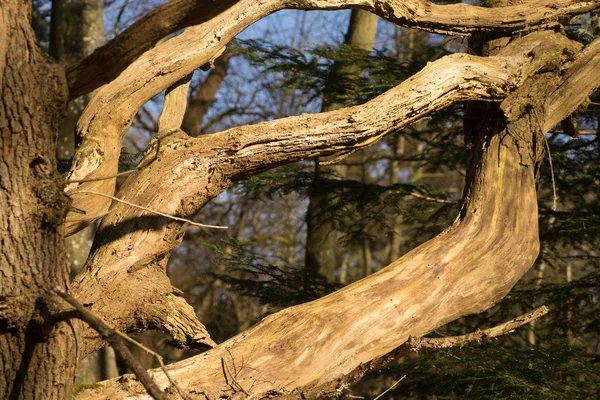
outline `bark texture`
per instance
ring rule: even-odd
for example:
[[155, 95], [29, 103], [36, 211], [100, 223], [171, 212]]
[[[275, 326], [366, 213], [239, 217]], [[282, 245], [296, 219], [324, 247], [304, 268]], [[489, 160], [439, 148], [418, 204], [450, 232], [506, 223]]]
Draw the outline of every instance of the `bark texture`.
[[50, 317], [61, 310], [61, 305], [48, 292], [56, 286], [67, 288], [69, 280], [69, 273], [65, 255], [63, 238], [59, 229], [68, 205], [68, 199], [62, 191], [62, 183], [56, 170], [56, 137], [67, 99], [65, 74], [55, 63], [40, 52], [30, 25], [30, 3], [25, 1], [6, 0], [0, 8], [0, 207], [0, 274], [2, 283], [0, 287], [0, 392], [8, 399], [60, 399], [71, 397], [75, 365], [76, 344], [72, 327], [67, 323], [56, 323]]
[[[339, 378], [351, 373], [362, 364], [391, 351], [412, 336], [421, 336], [441, 325], [464, 315], [483, 311], [502, 298], [532, 264], [538, 254], [537, 209], [534, 160], [530, 159], [533, 137], [529, 131], [516, 132], [517, 127], [502, 128], [502, 115], [497, 106], [487, 111], [491, 125], [483, 122], [473, 134], [474, 155], [466, 203], [457, 221], [439, 236], [409, 253], [383, 270], [322, 299], [284, 310], [267, 318], [256, 326], [206, 353], [170, 367], [174, 379], [194, 393], [207, 398], [261, 396], [312, 393], [306, 397], [312, 398], [327, 394], [314, 392], [315, 387], [334, 385]], [[101, 391], [103, 398], [120, 398], [133, 394], [119, 382], [111, 382]], [[511, 135], [528, 137], [530, 146], [524, 149]], [[91, 392], [82, 398], [98, 398], [99, 393]], [[167, 384], [157, 372], [156, 377], [163, 386]]]
[[[456, 222], [442, 234], [399, 259], [380, 272], [320, 300], [281, 311], [207, 353], [172, 366], [173, 377], [191, 393], [209, 398], [276, 394], [315, 397], [340, 389], [345, 377], [373, 359], [390, 352], [410, 336], [420, 336], [455, 318], [484, 310], [502, 298], [534, 261], [539, 249], [537, 227], [537, 202], [535, 192], [535, 165], [540, 160], [539, 129], [527, 111], [507, 122], [499, 105], [483, 105], [470, 115], [477, 116], [467, 130], [472, 157], [464, 206]], [[503, 106], [527, 103], [531, 87], [539, 92], [555, 90], [556, 66], [566, 64], [580, 49], [560, 35], [542, 31], [516, 40], [495, 56], [482, 59], [467, 55], [455, 55], [438, 60], [398, 87], [364, 105], [322, 114], [287, 118], [191, 139], [178, 130], [155, 141], [142, 162], [143, 168], [128, 179], [117, 196], [132, 202], [179, 215], [192, 214], [231, 182], [276, 165], [337, 150], [367, 146], [385, 134], [459, 99], [494, 99], [519, 86]], [[108, 314], [109, 306], [125, 291], [136, 299], [132, 304], [121, 304], [118, 316], [129, 315], [149, 322], [154, 314], [159, 321], [174, 298], [168, 283], [158, 287], [168, 252], [178, 242], [178, 223], [152, 217], [118, 203], [104, 220], [97, 244], [86, 271], [76, 283], [76, 295], [103, 316]], [[102, 395], [117, 398], [135, 390], [120, 382], [109, 382], [102, 390], [82, 394], [82, 398]], [[144, 289], [132, 293], [132, 288], [143, 287], [151, 282], [158, 288], [149, 298]], [[132, 319], [114, 320], [115, 325], [129, 327]], [[169, 186], [169, 202], [161, 193]]]
[[[104, 32], [104, 0], [54, 0], [52, 5], [49, 54], [63, 65], [72, 64], [88, 56], [98, 47], [104, 44], [106, 40]], [[56, 152], [59, 162], [69, 163], [73, 156], [79, 141], [75, 134], [77, 121], [93, 93], [88, 93], [69, 102], [59, 132]], [[90, 384], [100, 380], [112, 378], [118, 375], [114, 349], [106, 347], [95, 354], [91, 354], [77, 365], [75, 385]], [[88, 256], [97, 227], [92, 225], [65, 240], [66, 250], [72, 278], [81, 270]]]

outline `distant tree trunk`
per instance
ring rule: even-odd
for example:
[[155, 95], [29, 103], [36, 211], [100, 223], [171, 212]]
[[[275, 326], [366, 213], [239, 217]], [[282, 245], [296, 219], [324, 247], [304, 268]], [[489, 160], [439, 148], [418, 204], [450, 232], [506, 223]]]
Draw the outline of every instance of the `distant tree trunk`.
[[56, 63], [41, 53], [30, 25], [31, 3], [19, 0], [4, 0], [0, 8], [0, 137], [0, 244], [0, 301], [0, 393], [8, 399], [65, 399], [71, 397], [75, 367], [76, 343], [71, 325], [65, 322], [55, 324], [49, 317], [62, 309], [62, 305], [50, 291], [56, 287], [67, 288], [70, 283], [63, 238], [59, 230], [68, 205], [68, 198], [64, 195], [60, 178], [56, 171], [56, 138], [67, 100], [67, 93], [64, 72]]
[[[389, 243], [388, 256], [388, 264], [398, 259], [401, 255], [401, 248], [403, 236], [402, 215], [398, 212], [393, 217], [391, 229], [391, 238]], [[396, 160], [392, 160], [390, 165], [389, 182], [390, 185], [397, 183], [401, 167], [400, 162]], [[394, 138], [394, 154], [397, 158], [405, 153], [405, 138], [397, 134]], [[398, 209], [400, 209], [400, 205], [398, 205]]]
[[216, 95], [228, 71], [230, 60], [234, 54], [231, 50], [226, 50], [223, 54], [214, 61], [214, 67], [202, 83], [195, 94], [191, 96], [182, 124], [182, 130], [194, 137], [199, 136], [202, 132], [202, 127], [205, 115], [216, 100]]
[[[537, 290], [542, 286], [542, 282], [544, 278], [544, 274], [547, 264], [544, 260], [539, 266], [537, 271], [534, 289]], [[533, 346], [536, 344], [537, 340], [535, 326], [536, 328], [536, 320], [529, 322], [529, 329], [527, 339], [528, 337], [528, 343]]]
[[[306, 273], [308, 282], [313, 276], [320, 275], [326, 278], [328, 282], [334, 282], [336, 269], [339, 263], [336, 256], [339, 251], [338, 240], [332, 213], [334, 199], [329, 186], [324, 182], [324, 178], [330, 178], [335, 175], [345, 178], [346, 172], [344, 167], [336, 166], [327, 167], [319, 165], [320, 160], [316, 159], [314, 179], [309, 196], [309, 204], [306, 217], [307, 225], [307, 232], [305, 262]], [[360, 10], [353, 10], [350, 19], [348, 30], [343, 44], [371, 52], [373, 48], [377, 25], [378, 17], [366, 11]], [[345, 73], [359, 74], [362, 72], [351, 65], [336, 64], [332, 73], [334, 80], [336, 74]], [[341, 108], [345, 105], [326, 98], [321, 111], [332, 111]]]

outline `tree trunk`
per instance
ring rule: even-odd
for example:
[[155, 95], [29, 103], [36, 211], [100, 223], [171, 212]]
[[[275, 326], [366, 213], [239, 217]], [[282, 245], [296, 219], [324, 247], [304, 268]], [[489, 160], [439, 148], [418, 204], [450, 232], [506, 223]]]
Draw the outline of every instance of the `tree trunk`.
[[0, 289], [0, 392], [10, 399], [59, 399], [72, 397], [76, 352], [76, 343], [71, 325], [65, 322], [55, 324], [51, 317], [63, 309], [52, 293], [54, 287], [68, 288], [69, 276], [63, 238], [59, 230], [68, 205], [68, 198], [64, 195], [60, 178], [56, 172], [56, 137], [67, 99], [66, 82], [63, 70], [41, 52], [37, 45], [30, 23], [30, 2], [15, 0], [5, 0], [0, 8], [0, 133], [0, 272], [3, 280]]
[[199, 137], [202, 133], [202, 128], [205, 115], [216, 100], [216, 95], [229, 69], [229, 63], [234, 53], [229, 50], [225, 50], [225, 52], [214, 61], [214, 65], [211, 66], [211, 71], [199, 87], [196, 93], [190, 98], [186, 112], [183, 121], [181, 129], [193, 137]]

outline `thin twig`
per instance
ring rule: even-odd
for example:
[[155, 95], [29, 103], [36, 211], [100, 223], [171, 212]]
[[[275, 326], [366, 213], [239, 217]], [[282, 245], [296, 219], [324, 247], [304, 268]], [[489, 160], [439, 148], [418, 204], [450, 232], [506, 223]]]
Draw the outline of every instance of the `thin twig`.
[[548, 154], [549, 163], [551, 172], [551, 176], [553, 191], [553, 203], [552, 210], [556, 212], [557, 199], [557, 195], [555, 179], [552, 160], [549, 144], [547, 139], [545, 135], [544, 136], [544, 140], [545, 144]]
[[189, 399], [184, 392], [177, 383], [173, 380], [171, 376], [168, 372], [164, 364], [162, 356], [127, 335], [115, 329], [115, 333], [127, 341], [151, 355], [157, 360], [159, 364], [161, 369], [173, 387], [175, 387], [181, 397], [185, 400], [189, 400]]
[[79, 318], [86, 322], [87, 324], [99, 333], [101, 337], [109, 343], [116, 353], [127, 366], [131, 369], [147, 391], [155, 400], [166, 400], [165, 394], [148, 373], [139, 363], [124, 343], [123, 336], [86, 308], [82, 304], [60, 287], [55, 287], [54, 292], [77, 310], [79, 314]]
[[[222, 359], [223, 370], [226, 382], [235, 392], [242, 392], [246, 395], [249, 396], [249, 394], [237, 381], [234, 376], [231, 372], [226, 360], [223, 356]], [[228, 376], [228, 374], [231, 381], [230, 383], [228, 377]]]
[[378, 400], [379, 399], [384, 395], [391, 390], [399, 383], [406, 378], [406, 375], [404, 375], [391, 386], [386, 390], [375, 398], [374, 400]]
[[460, 202], [457, 200], [451, 200], [436, 198], [420, 194], [416, 192], [410, 192], [405, 194], [407, 194], [407, 195], [423, 199], [429, 201], [446, 204], [457, 204]]
[[478, 330], [474, 332], [458, 336], [435, 338], [416, 338], [412, 337], [404, 344], [410, 351], [417, 352], [423, 349], [437, 349], [461, 346], [474, 342], [479, 343], [484, 339], [497, 337], [513, 331], [513, 330], [538, 318], [549, 313], [549, 308], [543, 305], [528, 313], [496, 326], [483, 330]]
[[139, 170], [135, 169], [131, 169], [133, 170], [128, 170], [115, 174], [115, 175], [99, 177], [93, 178], [68, 180], [64, 181], [68, 184], [69, 183], [81, 183], [99, 181], [113, 179], [119, 177], [128, 175]]
[[89, 191], [77, 191], [70, 193], [70, 195], [79, 194], [88, 194], [95, 195], [111, 199], [118, 202], [125, 204], [132, 207], [136, 208], [165, 217], [175, 220], [191, 224], [192, 225], [203, 228], [222, 229], [228, 229], [228, 226], [221, 226], [201, 224], [187, 219], [175, 216], [158, 211], [123, 200], [113, 196], [97, 192]]
[[546, 136], [543, 131], [542, 126], [537, 110], [533, 110], [533, 114], [536, 121], [540, 130], [541, 135], [543, 136], [546, 149], [548, 153], [549, 162], [551, 174], [551, 178], [553, 190], [553, 203], [552, 210], [556, 212], [557, 198], [557, 193], [554, 173], [552, 160], [551, 153], [548, 141]]
[[435, 349], [446, 348], [465, 345], [473, 342], [478, 343], [487, 338], [494, 338], [513, 331], [515, 329], [548, 313], [549, 310], [547, 306], [542, 306], [534, 310], [497, 326], [482, 331], [478, 331], [460, 336], [437, 338], [428, 338], [410, 337], [407, 341], [390, 352], [369, 362], [362, 364], [353, 371], [347, 374], [343, 380], [339, 383], [347, 386], [356, 382], [370, 371], [384, 368], [392, 362], [400, 358], [419, 351], [423, 349]]

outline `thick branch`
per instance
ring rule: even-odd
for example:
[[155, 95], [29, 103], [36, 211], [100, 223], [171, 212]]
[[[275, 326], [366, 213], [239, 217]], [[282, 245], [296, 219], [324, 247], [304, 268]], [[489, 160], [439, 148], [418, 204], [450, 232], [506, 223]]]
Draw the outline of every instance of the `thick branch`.
[[[547, 65], [562, 69], [562, 75], [551, 78], [552, 83], [539, 88], [536, 81], [541, 78], [530, 79], [524, 83], [526, 87], [531, 87], [531, 90], [523, 90], [512, 94], [502, 102], [502, 108], [509, 120], [515, 120], [519, 118], [532, 108], [540, 110], [533, 116], [539, 125], [539, 129], [543, 132], [547, 132], [573, 113], [600, 85], [600, 74], [596, 73], [600, 65], [600, 39], [596, 39], [577, 55], [574, 61], [567, 63], [560, 59], [555, 59], [555, 54], [539, 55], [547, 60]], [[568, 51], [577, 50], [574, 48]]]
[[600, 38], [589, 44], [572, 64], [567, 66], [564, 74], [553, 92], [546, 98], [543, 109], [545, 114], [542, 120], [544, 120], [543, 131], [547, 132], [565, 118], [576, 110], [600, 85], [600, 75], [598, 72], [600, 69]]
[[[481, 178], [494, 183], [487, 186], [478, 181], [475, 185], [481, 192], [468, 207], [463, 220], [436, 239], [389, 267], [388, 272], [325, 299], [318, 304], [285, 311], [259, 325], [243, 355], [245, 359], [259, 349], [260, 330], [287, 332], [286, 321], [297, 320], [320, 331], [312, 333], [320, 340], [312, 348], [317, 353], [330, 344], [325, 338], [335, 334], [337, 324], [348, 326], [355, 294], [361, 305], [355, 312], [374, 310], [368, 321], [352, 328], [358, 330], [372, 325], [371, 339], [377, 346], [358, 342], [345, 348], [340, 342], [327, 350], [330, 356], [338, 351], [357, 351], [364, 355], [355, 360], [346, 359], [343, 363], [362, 362], [390, 351], [410, 335], [422, 335], [432, 327], [466, 313], [482, 309], [503, 295], [537, 255], [537, 212], [531, 160], [519, 158], [532, 149], [529, 127], [518, 132], [516, 127], [503, 141], [496, 137], [482, 148], [485, 160]], [[119, 198], [171, 214], [192, 215], [235, 180], [264, 169], [303, 158], [371, 144], [383, 135], [454, 101], [468, 98], [495, 99], [523, 81], [529, 74], [548, 66], [539, 54], [567, 55], [573, 52], [570, 42], [558, 34], [539, 32], [515, 41], [500, 56], [483, 59], [463, 54], [444, 58], [430, 65], [405, 83], [364, 105], [317, 115], [305, 115], [239, 128], [191, 139], [179, 131], [153, 142], [139, 171], [131, 175], [121, 188]], [[99, 315], [109, 315], [114, 302], [126, 295], [136, 301], [119, 302], [119, 323], [149, 321], [144, 305], [154, 303], [171, 290], [162, 279], [168, 255], [181, 239], [178, 222], [145, 214], [142, 210], [116, 204], [101, 225], [97, 241], [84, 273], [74, 282], [73, 291]], [[448, 315], [442, 316], [431, 310], [440, 305], [434, 301], [439, 292], [458, 297], [455, 304], [444, 298], [443, 303], [449, 303]], [[393, 324], [399, 330], [389, 338], [383, 334], [394, 330], [388, 324], [392, 317], [379, 314], [379, 310], [400, 313], [401, 319]], [[294, 365], [298, 350], [295, 346], [281, 361]], [[374, 299], [370, 285], [376, 285], [375, 293], [389, 293], [391, 297]], [[518, 147], [512, 141], [519, 134], [529, 141]], [[306, 345], [315, 338], [303, 337], [296, 346]], [[412, 301], [419, 310], [418, 319], [411, 309]], [[219, 378], [208, 373], [207, 379], [212, 377], [218, 387]], [[150, 293], [140, 282], [155, 287]], [[327, 363], [325, 353], [318, 363]], [[276, 345], [268, 354], [277, 355]], [[100, 294], [98, 287], [111, 289]], [[276, 373], [265, 363], [261, 367]], [[480, 289], [490, 286], [487, 295]], [[428, 323], [428, 312], [435, 314]], [[506, 260], [518, 257], [512, 264]]]
[[474, 343], [480, 343], [486, 339], [495, 338], [512, 332], [517, 328], [534, 321], [539, 318], [547, 314], [550, 309], [546, 306], [541, 306], [532, 311], [496, 326], [487, 329], [481, 330], [458, 336], [434, 338], [418, 337], [411, 337], [404, 343], [389, 353], [359, 366], [352, 372], [342, 377], [333, 384], [327, 384], [313, 389], [308, 393], [304, 393], [306, 398], [327, 397], [337, 397], [340, 387], [348, 387], [357, 382], [372, 371], [383, 369], [391, 363], [412, 353], [428, 349], [438, 349], [456, 347], [468, 345]]
[[[456, 101], [471, 100], [497, 100], [507, 95], [513, 87], [520, 85], [526, 77], [547, 66], [547, 60], [539, 55], [548, 53], [554, 55], [553, 59], [564, 59], [555, 45], [566, 41], [559, 35], [538, 31], [508, 47], [501, 57], [479, 58], [464, 54], [458, 54], [438, 60], [407, 81], [364, 105], [329, 113], [288, 118], [254, 126], [237, 128], [209, 138], [224, 151], [235, 150], [236, 160], [253, 163], [252, 158], [263, 158], [275, 148], [283, 150], [282, 159], [271, 155], [271, 164], [267, 165], [262, 162], [256, 169], [246, 168], [245, 172], [250, 173], [283, 163], [348, 149], [368, 146], [387, 133], [419, 119], [429, 112], [441, 109]], [[138, 78], [153, 67], [143, 71], [129, 70], [96, 96], [81, 118], [79, 127], [88, 139], [78, 149], [70, 179], [76, 179], [112, 176], [116, 173], [121, 136], [125, 132], [122, 118], [132, 118], [140, 103], [128, 108], [143, 92], [149, 95], [155, 93], [149, 88], [161, 84], [153, 81], [133, 93], [133, 87], [126, 86], [120, 91], [112, 86], [128, 85], [125, 76], [135, 73]], [[69, 184], [66, 191], [73, 195], [73, 209], [66, 218], [66, 234], [73, 233], [107, 212], [111, 200], [75, 193], [82, 191], [93, 191], [113, 195], [114, 179]], [[180, 49], [187, 52], [193, 45], [194, 36], [166, 50]], [[111, 107], [112, 103], [121, 101], [123, 95], [130, 96], [127, 104]], [[265, 132], [258, 141], [255, 133], [258, 127]], [[191, 28], [173, 40], [180, 39], [195, 28]], [[200, 143], [207, 143], [205, 137]], [[233, 179], [243, 178], [241, 174]]]
[[288, 8], [307, 10], [335, 10], [359, 7], [372, 12], [399, 25], [440, 33], [455, 35], [467, 35], [474, 32], [502, 32], [506, 33], [530, 29], [538, 29], [554, 25], [559, 18], [585, 13], [598, 7], [600, 3], [596, 0], [533, 0], [512, 6], [491, 9], [462, 4], [457, 4], [442, 6], [433, 4], [428, 0], [274, 0], [260, 2], [241, 0], [173, 0], [156, 9], [131, 26], [127, 30], [83, 60], [68, 69], [67, 74], [71, 99], [89, 92], [114, 79], [144, 52], [151, 48], [160, 39], [185, 27], [207, 22], [221, 13], [230, 13], [235, 3], [245, 3], [244, 7], [248, 7], [250, 12], [244, 16], [244, 28], [248, 26], [260, 18], [256, 11], [260, 7], [273, 11]]
[[127, 366], [133, 370], [136, 376], [140, 381], [148, 392], [154, 399], [159, 400], [166, 399], [165, 395], [146, 371], [139, 363], [127, 347], [123, 338], [113, 329], [109, 326], [101, 319], [96, 316], [88, 310], [77, 300], [61, 288], [58, 288], [54, 291], [62, 298], [77, 310], [79, 317], [100, 334], [102, 338], [108, 342], [112, 346], [116, 353]]
[[90, 92], [114, 79], [128, 66], [142, 54], [151, 48], [161, 39], [183, 28], [208, 21], [224, 11], [238, 0], [172, 0], [158, 7], [128, 28], [122, 33], [105, 45], [97, 49], [90, 55], [67, 69], [67, 76], [70, 93], [69, 98], [73, 99]]
[[188, 75], [176, 83], [166, 91], [164, 101], [163, 110], [158, 121], [158, 129], [157, 136], [162, 137], [167, 135], [171, 131], [180, 129], [185, 115], [187, 103], [187, 95], [191, 79], [191, 75]]

